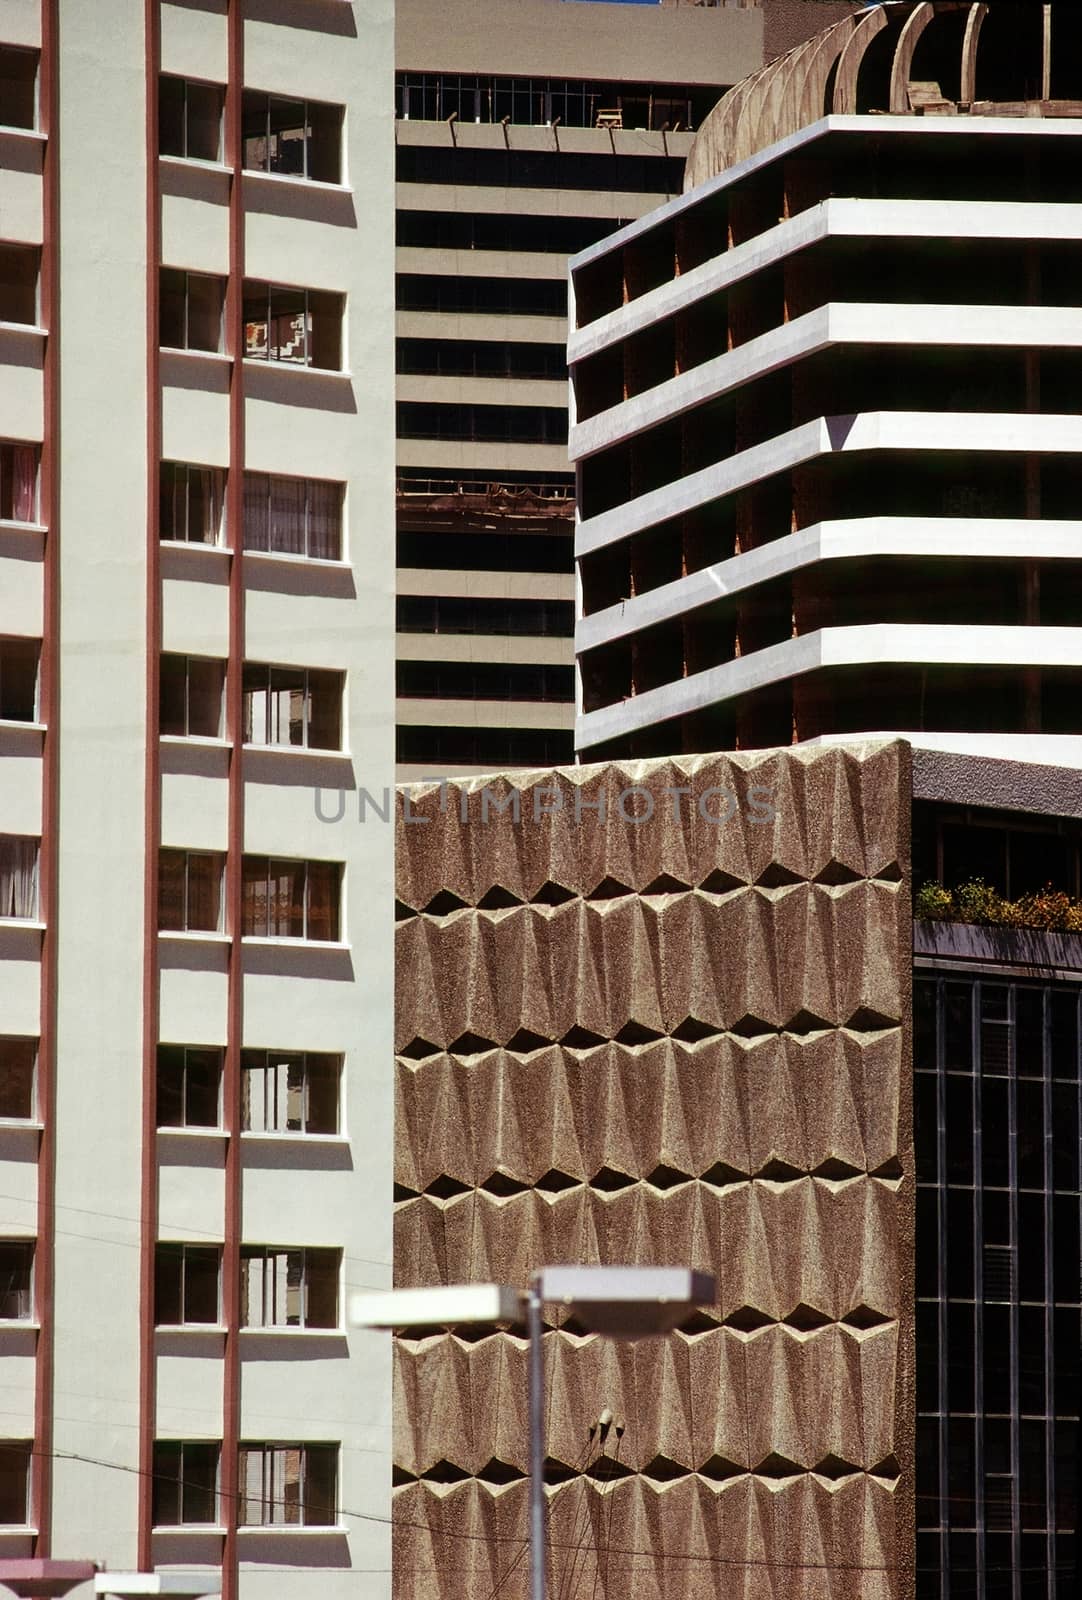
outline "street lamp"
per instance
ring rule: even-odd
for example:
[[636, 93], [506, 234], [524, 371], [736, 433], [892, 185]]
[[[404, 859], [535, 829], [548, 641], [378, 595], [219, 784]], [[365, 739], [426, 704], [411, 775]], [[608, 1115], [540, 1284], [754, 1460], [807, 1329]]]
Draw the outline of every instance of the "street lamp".
[[466, 1322], [519, 1321], [524, 1304], [528, 1341], [529, 1489], [530, 1600], [545, 1600], [545, 1525], [543, 1413], [544, 1378], [541, 1310], [545, 1303], [560, 1304], [588, 1330], [613, 1338], [630, 1340], [670, 1332], [698, 1305], [712, 1303], [717, 1296], [714, 1276], [683, 1267], [586, 1266], [547, 1266], [534, 1273], [525, 1292], [500, 1284], [457, 1285], [354, 1295], [350, 1301], [350, 1321], [353, 1326], [390, 1329], [426, 1325], [442, 1326]]

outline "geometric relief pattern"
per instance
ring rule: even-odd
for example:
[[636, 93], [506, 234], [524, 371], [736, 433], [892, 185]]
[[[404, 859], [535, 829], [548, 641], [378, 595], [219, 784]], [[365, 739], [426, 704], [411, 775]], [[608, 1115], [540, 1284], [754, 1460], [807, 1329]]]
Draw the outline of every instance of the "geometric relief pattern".
[[[715, 1273], [719, 1299], [666, 1339], [624, 1345], [588, 1334], [561, 1314], [545, 1334], [551, 1593], [561, 1600], [661, 1600], [662, 1596], [892, 1597], [912, 1594], [912, 1240], [909, 1009], [911, 955], [908, 748], [896, 742], [625, 763], [413, 787], [399, 795], [396, 1036], [395, 1281], [400, 1286], [493, 1279], [522, 1286], [535, 1267], [558, 1262], [686, 1263]], [[395, 1593], [399, 1600], [518, 1600], [526, 1594], [526, 1345], [519, 1327], [406, 1330], [395, 1339]]]

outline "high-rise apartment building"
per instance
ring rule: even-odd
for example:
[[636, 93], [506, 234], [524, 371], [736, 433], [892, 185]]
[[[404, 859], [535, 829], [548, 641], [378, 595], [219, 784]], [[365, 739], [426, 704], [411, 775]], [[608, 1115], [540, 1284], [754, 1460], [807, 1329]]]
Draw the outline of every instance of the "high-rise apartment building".
[[1080, 20], [1071, 6], [887, 4], [860, 12], [730, 91], [697, 134], [684, 197], [579, 255], [573, 265], [576, 323], [569, 340], [575, 399], [570, 451], [578, 467], [580, 751], [587, 756], [757, 746], [896, 729], [921, 742], [1072, 763], [1081, 751], [1077, 487], [1082, 446], [1078, 401], [1082, 235], [1077, 189]]
[[0, 9], [0, 1238], [0, 1555], [92, 1557], [114, 1568], [219, 1567], [225, 1596], [377, 1596], [389, 1587], [389, 1367], [379, 1345], [345, 1333], [344, 1289], [390, 1278], [390, 830], [338, 811], [336, 791], [389, 783], [393, 762], [391, 0], [5, 0]]
[[646, 7], [559, 0], [399, 0], [396, 52], [398, 375], [398, 761], [402, 777], [571, 760], [573, 750], [573, 472], [567, 456], [566, 258], [678, 193], [693, 134], [723, 90], [787, 46], [850, 8], [836, 4]]

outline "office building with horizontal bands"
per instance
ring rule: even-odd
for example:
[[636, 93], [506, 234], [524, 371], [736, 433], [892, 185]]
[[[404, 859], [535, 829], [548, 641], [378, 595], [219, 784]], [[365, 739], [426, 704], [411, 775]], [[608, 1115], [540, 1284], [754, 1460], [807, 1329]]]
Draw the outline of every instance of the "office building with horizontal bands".
[[580, 753], [585, 756], [756, 746], [896, 729], [919, 741], [1073, 763], [1082, 751], [1079, 523], [1082, 216], [1075, 179], [1082, 133], [1082, 21], [1072, 6], [902, 4], [869, 7], [731, 90], [696, 135], [683, 197], [582, 253], [572, 262], [575, 308], [569, 350], [574, 389], [570, 450], [578, 469]]
[[[958, 887], [978, 872], [1015, 906], [1052, 879], [1081, 928], [1082, 814], [1075, 771], [913, 749], [899, 741], [600, 764], [402, 789], [399, 819], [395, 1278], [401, 1286], [493, 1280], [519, 1286], [549, 1262], [684, 1264], [715, 1273], [719, 1296], [666, 1339], [615, 1344], [554, 1309], [545, 1335], [549, 1592], [579, 1600], [766, 1600], [993, 1600], [1071, 1600], [1078, 1593], [1080, 1016], [1082, 935], [949, 921], [927, 880]], [[526, 1346], [521, 1327], [406, 1329], [396, 1342], [396, 1594], [400, 1600], [523, 1600], [527, 1505]]]
[[567, 456], [566, 258], [679, 192], [692, 134], [725, 88], [849, 7], [835, 4], [660, 8], [557, 0], [399, 0], [396, 27], [398, 478], [398, 771], [403, 778], [572, 759], [574, 694], [573, 472]]
[[227, 1597], [377, 1595], [389, 1591], [389, 1363], [377, 1340], [345, 1334], [344, 1290], [390, 1280], [390, 938], [390, 828], [327, 827], [312, 806], [316, 786], [388, 783], [393, 769], [392, 12], [389, 0], [5, 0], [0, 9], [0, 1457], [0, 1556], [81, 1557], [121, 1569], [204, 1568]]

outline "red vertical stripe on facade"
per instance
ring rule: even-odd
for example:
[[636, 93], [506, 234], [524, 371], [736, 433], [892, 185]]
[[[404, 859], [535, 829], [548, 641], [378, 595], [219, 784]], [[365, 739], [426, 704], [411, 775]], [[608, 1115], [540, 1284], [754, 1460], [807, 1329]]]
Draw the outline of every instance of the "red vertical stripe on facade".
[[161, 402], [159, 337], [160, 194], [157, 121], [160, 62], [160, 0], [145, 0], [146, 156], [146, 396], [147, 489], [146, 502], [146, 662], [143, 1031], [141, 1193], [139, 1317], [140, 1321], [138, 1564], [142, 1570], [153, 1570], [153, 1466], [156, 1425], [156, 1353], [154, 1329], [154, 1266], [158, 1219], [156, 1064], [159, 1024], [159, 981], [157, 927], [158, 859], [160, 836], [159, 691], [161, 636], [161, 593], [158, 477], [161, 454]]
[[41, 713], [45, 727], [42, 782], [42, 838], [40, 858], [40, 914], [45, 926], [42, 944], [38, 1079], [38, 1114], [44, 1125], [39, 1152], [35, 1283], [40, 1330], [37, 1347], [31, 1517], [36, 1528], [35, 1555], [48, 1557], [52, 1544], [53, 1356], [54, 1349], [55, 1095], [56, 1079], [59, 669], [59, 329], [58, 254], [59, 247], [58, 0], [43, 0], [39, 99], [41, 127], [46, 136], [43, 157], [43, 243], [40, 290], [42, 319], [48, 331], [43, 378], [43, 443], [40, 480], [40, 517], [48, 529], [45, 542], [43, 639], [41, 659]]
[[226, 493], [226, 524], [232, 549], [229, 602], [229, 651], [227, 673], [227, 728], [230, 747], [226, 881], [226, 924], [231, 936], [228, 983], [228, 1016], [223, 1095], [227, 1135], [223, 1268], [223, 1316], [226, 1324], [221, 1482], [225, 1534], [222, 1574], [222, 1600], [239, 1600], [237, 1525], [239, 1512], [239, 1457], [241, 1378], [239, 1337], [240, 1315], [240, 1250], [242, 1206], [240, 1055], [243, 1037], [244, 1003], [241, 927], [244, 808], [242, 667], [244, 658], [245, 606], [243, 563], [243, 478], [245, 438], [243, 286], [245, 229], [242, 174], [242, 115], [244, 24], [242, 0], [228, 0], [228, 81], [226, 95], [226, 159], [232, 170], [229, 224], [229, 277], [226, 302], [227, 348], [232, 357], [229, 418], [229, 468]]

